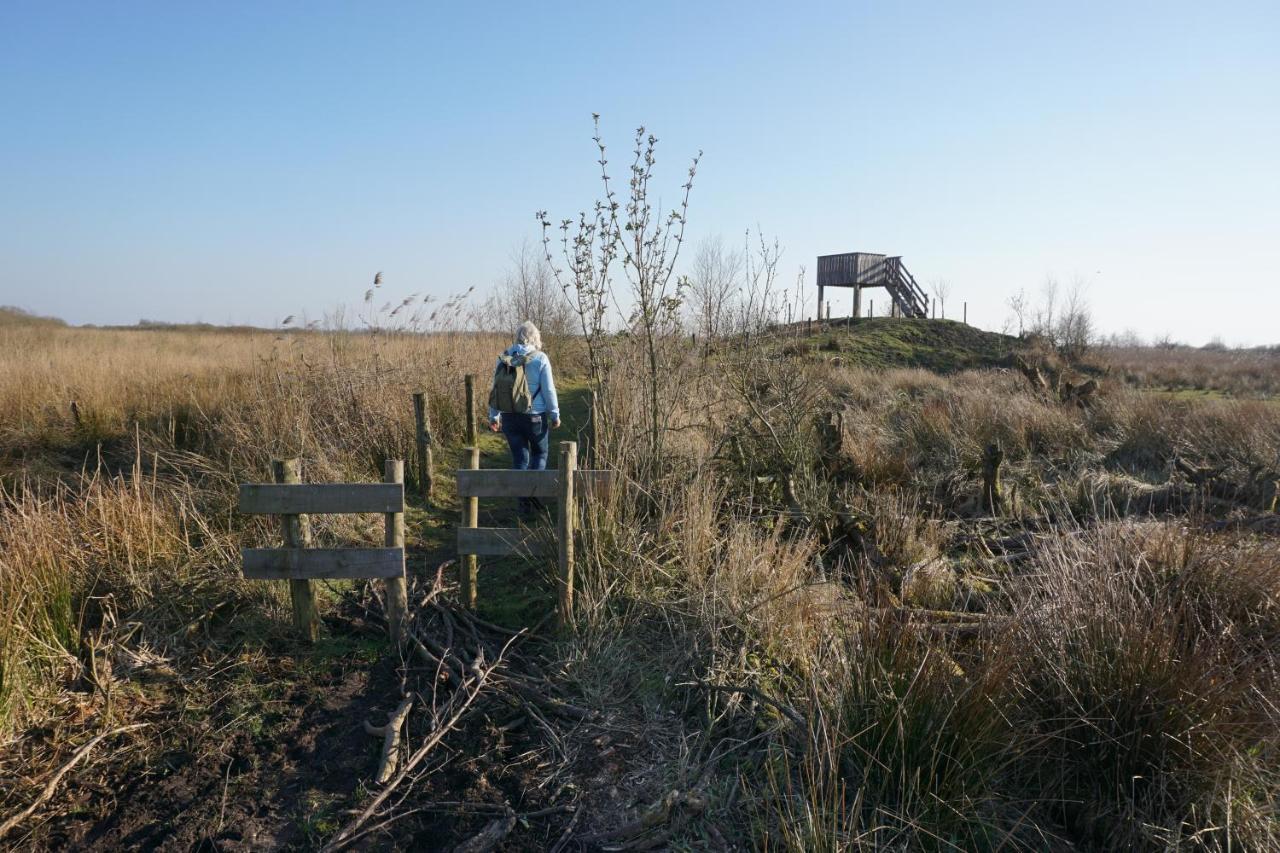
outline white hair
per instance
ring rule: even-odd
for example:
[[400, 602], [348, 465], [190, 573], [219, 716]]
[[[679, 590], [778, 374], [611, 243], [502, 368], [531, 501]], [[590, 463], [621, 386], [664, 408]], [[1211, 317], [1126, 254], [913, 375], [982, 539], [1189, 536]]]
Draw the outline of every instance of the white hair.
[[535, 350], [540, 350], [542, 347], [542, 341], [540, 332], [536, 325], [531, 321], [526, 320], [519, 325], [515, 332], [515, 343], [526, 345]]

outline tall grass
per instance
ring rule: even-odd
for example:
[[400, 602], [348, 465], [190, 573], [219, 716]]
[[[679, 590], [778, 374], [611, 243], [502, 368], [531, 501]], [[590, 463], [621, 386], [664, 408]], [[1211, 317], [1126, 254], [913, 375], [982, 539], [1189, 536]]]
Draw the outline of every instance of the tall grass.
[[1097, 349], [1091, 358], [1110, 368], [1113, 374], [1135, 385], [1173, 390], [1212, 391], [1243, 397], [1276, 397], [1280, 392], [1280, 348], [1270, 347], [1243, 349], [1141, 346], [1137, 347], [1108, 347]]
[[[1216, 527], [1175, 507], [1162, 520], [1126, 521], [1062, 501], [1096, 478], [1148, 489], [1176, 477], [1179, 460], [1241, 478], [1280, 467], [1280, 426], [1268, 401], [1172, 400], [1108, 383], [1088, 409], [1036, 395], [1018, 373], [978, 370], [944, 377], [918, 370], [871, 371], [757, 358], [748, 382], [691, 353], [676, 359], [661, 401], [669, 431], [655, 459], [644, 387], [629, 380], [630, 339], [610, 338], [599, 461], [628, 485], [586, 513], [576, 632], [551, 647], [587, 704], [624, 713], [645, 753], [629, 773], [643, 796], [693, 788], [713, 792], [706, 818], [745, 845], [789, 849], [1274, 849], [1278, 836], [1280, 716], [1273, 698], [1280, 666], [1280, 554], [1274, 542], [1230, 529], [1265, 509], [1248, 493]], [[0, 327], [0, 437], [10, 450], [0, 469], [0, 720], [11, 729], [35, 712], [32, 698], [93, 676], [99, 639], [121, 622], [135, 622], [149, 645], [179, 653], [213, 620], [241, 626], [249, 613], [281, 605], [267, 586], [239, 580], [237, 547], [269, 535], [263, 523], [235, 519], [235, 482], [264, 478], [271, 457], [300, 455], [310, 480], [375, 480], [386, 456], [412, 456], [412, 391], [427, 390], [437, 439], [456, 442], [466, 418], [459, 401], [462, 374], [486, 374], [503, 339], [474, 335], [196, 333]], [[1004, 450], [1010, 514], [992, 519], [978, 506], [980, 455], [994, 442]], [[320, 539], [370, 536], [355, 521], [318, 522]], [[911, 587], [928, 570], [928, 595]]]
[[[0, 442], [7, 450], [0, 469], [0, 725], [13, 724], [29, 705], [29, 697], [64, 682], [82, 660], [108, 600], [121, 614], [151, 613], [142, 621], [154, 642], [168, 642], [172, 632], [219, 602], [233, 602], [251, 593], [238, 572], [238, 546], [269, 536], [261, 525], [244, 525], [234, 514], [235, 483], [266, 479], [271, 458], [301, 456], [306, 478], [313, 481], [377, 480], [385, 458], [411, 458], [414, 451], [412, 392], [426, 390], [435, 437], [454, 441], [463, 430], [462, 378], [465, 373], [485, 374], [503, 340], [485, 335], [440, 335], [96, 330], [16, 323], [0, 327]], [[357, 518], [322, 519], [316, 533], [324, 539], [335, 526], [345, 525], [344, 536], [364, 535]]]

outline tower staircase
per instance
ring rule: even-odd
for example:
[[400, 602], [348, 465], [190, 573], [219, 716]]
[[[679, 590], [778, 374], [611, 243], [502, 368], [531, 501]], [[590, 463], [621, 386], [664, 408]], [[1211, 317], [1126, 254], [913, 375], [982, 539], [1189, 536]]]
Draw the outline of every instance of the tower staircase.
[[886, 257], [884, 263], [884, 285], [892, 298], [895, 306], [901, 316], [915, 318], [926, 318], [928, 314], [928, 300], [925, 293], [904, 265], [900, 256]]

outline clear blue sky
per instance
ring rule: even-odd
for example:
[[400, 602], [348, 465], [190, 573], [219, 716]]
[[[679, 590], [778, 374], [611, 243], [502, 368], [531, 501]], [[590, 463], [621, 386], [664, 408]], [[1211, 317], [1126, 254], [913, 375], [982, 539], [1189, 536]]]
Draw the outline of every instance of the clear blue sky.
[[421, 290], [443, 294], [494, 281], [521, 239], [537, 237], [534, 210], [569, 216], [595, 198], [590, 113], [599, 111], [619, 168], [634, 128], [643, 123], [660, 137], [659, 181], [673, 201], [689, 155], [706, 150], [692, 200], [690, 238], [720, 233], [733, 242], [756, 224], [782, 241], [786, 279], [824, 253], [859, 249], [900, 254], [919, 279], [950, 279], [954, 314], [967, 298], [972, 322], [999, 328], [1006, 298], [1020, 287], [1036, 290], [1047, 275], [1085, 277], [1102, 328], [1255, 344], [1280, 340], [1280, 2], [1247, 2], [684, 4], [90, 3], [5, 1], [0, 18], [0, 301], [79, 322], [133, 322], [140, 318], [265, 323], [358, 300], [375, 270], [384, 270], [391, 295]]

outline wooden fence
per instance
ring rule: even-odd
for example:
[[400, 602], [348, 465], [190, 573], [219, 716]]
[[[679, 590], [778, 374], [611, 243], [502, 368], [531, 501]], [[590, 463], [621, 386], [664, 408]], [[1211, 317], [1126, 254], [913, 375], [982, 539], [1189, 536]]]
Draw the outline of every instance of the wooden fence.
[[[273, 461], [274, 484], [241, 484], [238, 507], [241, 513], [279, 515], [284, 548], [242, 548], [243, 572], [246, 578], [264, 580], [289, 580], [295, 627], [311, 642], [318, 637], [319, 621], [311, 579], [383, 579], [385, 586], [386, 611], [392, 638], [398, 640], [402, 635], [407, 607], [407, 593], [405, 577], [404, 464], [402, 460], [386, 460], [383, 483], [355, 484], [303, 484], [299, 459]], [[311, 548], [310, 514], [383, 513], [385, 531], [383, 548]]]
[[[299, 459], [273, 461], [274, 483], [240, 485], [239, 508], [242, 513], [280, 515], [283, 548], [242, 548], [243, 574], [248, 579], [289, 581], [295, 627], [309, 640], [317, 639], [319, 622], [312, 579], [383, 579], [385, 586], [386, 611], [392, 638], [402, 638], [407, 608], [405, 572], [404, 461], [387, 460], [382, 483], [352, 484], [303, 484]], [[465, 376], [466, 442], [457, 481], [462, 517], [457, 537], [463, 605], [476, 607], [479, 556], [531, 555], [550, 539], [546, 531], [528, 528], [479, 528], [478, 500], [482, 497], [557, 499], [559, 505], [555, 537], [557, 556], [557, 622], [563, 627], [571, 622], [574, 587], [574, 540], [578, 497], [605, 496], [612, 486], [613, 472], [577, 469], [577, 442], [561, 442], [559, 471], [481, 470], [476, 431], [475, 376]], [[385, 518], [385, 548], [311, 548], [310, 514], [383, 513]], [[433, 444], [425, 392], [413, 393], [417, 463], [416, 477], [422, 497], [430, 505], [433, 500]], [[589, 463], [594, 463], [598, 439], [599, 402], [595, 392], [591, 393], [587, 451]]]
[[482, 528], [478, 526], [478, 498], [557, 498], [558, 504], [555, 534], [558, 569], [556, 577], [557, 595], [557, 624], [562, 628], [571, 624], [574, 589], [574, 541], [579, 494], [587, 498], [605, 494], [613, 485], [613, 472], [577, 469], [577, 443], [566, 441], [559, 444], [559, 470], [479, 469], [479, 450], [475, 447], [463, 448], [468, 467], [457, 471], [457, 492], [463, 503], [463, 524], [457, 529], [457, 553], [467, 559], [461, 573], [464, 602], [468, 607], [475, 607], [477, 579], [473, 562], [477, 556], [529, 556], [538, 552], [548, 542], [546, 532], [537, 528]]

